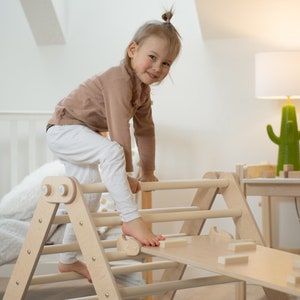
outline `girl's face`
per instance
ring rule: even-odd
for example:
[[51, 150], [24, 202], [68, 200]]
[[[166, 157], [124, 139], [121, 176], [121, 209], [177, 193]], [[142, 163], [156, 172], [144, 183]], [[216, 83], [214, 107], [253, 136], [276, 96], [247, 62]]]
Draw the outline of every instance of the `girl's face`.
[[131, 59], [131, 64], [132, 68], [135, 72], [139, 79], [145, 84], [149, 85], [160, 82], [166, 77], [169, 72], [173, 60], [169, 53], [169, 45], [167, 41], [163, 38], [155, 36], [151, 36], [144, 40], [142, 44], [138, 44], [134, 41], [130, 44], [127, 51], [128, 55]]

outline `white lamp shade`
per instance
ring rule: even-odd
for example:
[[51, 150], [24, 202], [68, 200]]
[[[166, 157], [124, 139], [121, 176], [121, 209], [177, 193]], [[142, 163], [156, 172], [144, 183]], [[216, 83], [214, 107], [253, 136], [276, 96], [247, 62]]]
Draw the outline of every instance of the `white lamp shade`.
[[275, 52], [257, 53], [255, 57], [255, 93], [257, 98], [272, 99], [285, 99], [288, 97], [296, 99], [300, 99], [300, 51], [290, 51], [286, 52]]

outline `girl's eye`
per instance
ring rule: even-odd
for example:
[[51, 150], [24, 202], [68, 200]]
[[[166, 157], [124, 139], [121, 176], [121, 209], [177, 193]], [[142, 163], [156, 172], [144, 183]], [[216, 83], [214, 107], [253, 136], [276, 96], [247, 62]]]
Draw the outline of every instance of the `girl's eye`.
[[163, 65], [164, 67], [169, 68], [170, 68], [171, 64], [168, 62], [164, 62]]
[[155, 59], [157, 58], [153, 55], [149, 55], [149, 58], [153, 61], [157, 60]]

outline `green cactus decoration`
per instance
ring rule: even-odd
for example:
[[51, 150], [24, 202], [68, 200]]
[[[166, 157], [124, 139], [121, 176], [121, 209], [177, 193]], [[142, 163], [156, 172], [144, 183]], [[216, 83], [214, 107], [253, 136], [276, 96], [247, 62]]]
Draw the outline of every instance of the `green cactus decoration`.
[[273, 142], [279, 146], [278, 154], [277, 171], [277, 177], [282, 169], [283, 171], [283, 164], [291, 164], [294, 166], [294, 170], [297, 171], [299, 170], [299, 147], [300, 131], [298, 131], [296, 115], [296, 111], [294, 106], [290, 104], [290, 100], [288, 97], [288, 102], [282, 109], [282, 114], [280, 135], [279, 137], [275, 135], [271, 125], [267, 125], [267, 132], [269, 137]]

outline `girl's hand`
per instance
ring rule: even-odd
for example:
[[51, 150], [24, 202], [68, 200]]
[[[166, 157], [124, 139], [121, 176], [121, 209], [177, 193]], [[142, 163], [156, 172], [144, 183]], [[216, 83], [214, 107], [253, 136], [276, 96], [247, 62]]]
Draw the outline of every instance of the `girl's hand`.
[[139, 190], [140, 192], [141, 187], [139, 182], [138, 179], [128, 176], [127, 176], [130, 188], [132, 193], [134, 194], [138, 192]]
[[158, 181], [158, 178], [155, 176], [153, 171], [149, 171], [147, 172], [141, 172], [143, 173], [139, 176], [138, 180], [142, 182], [151, 182]]

